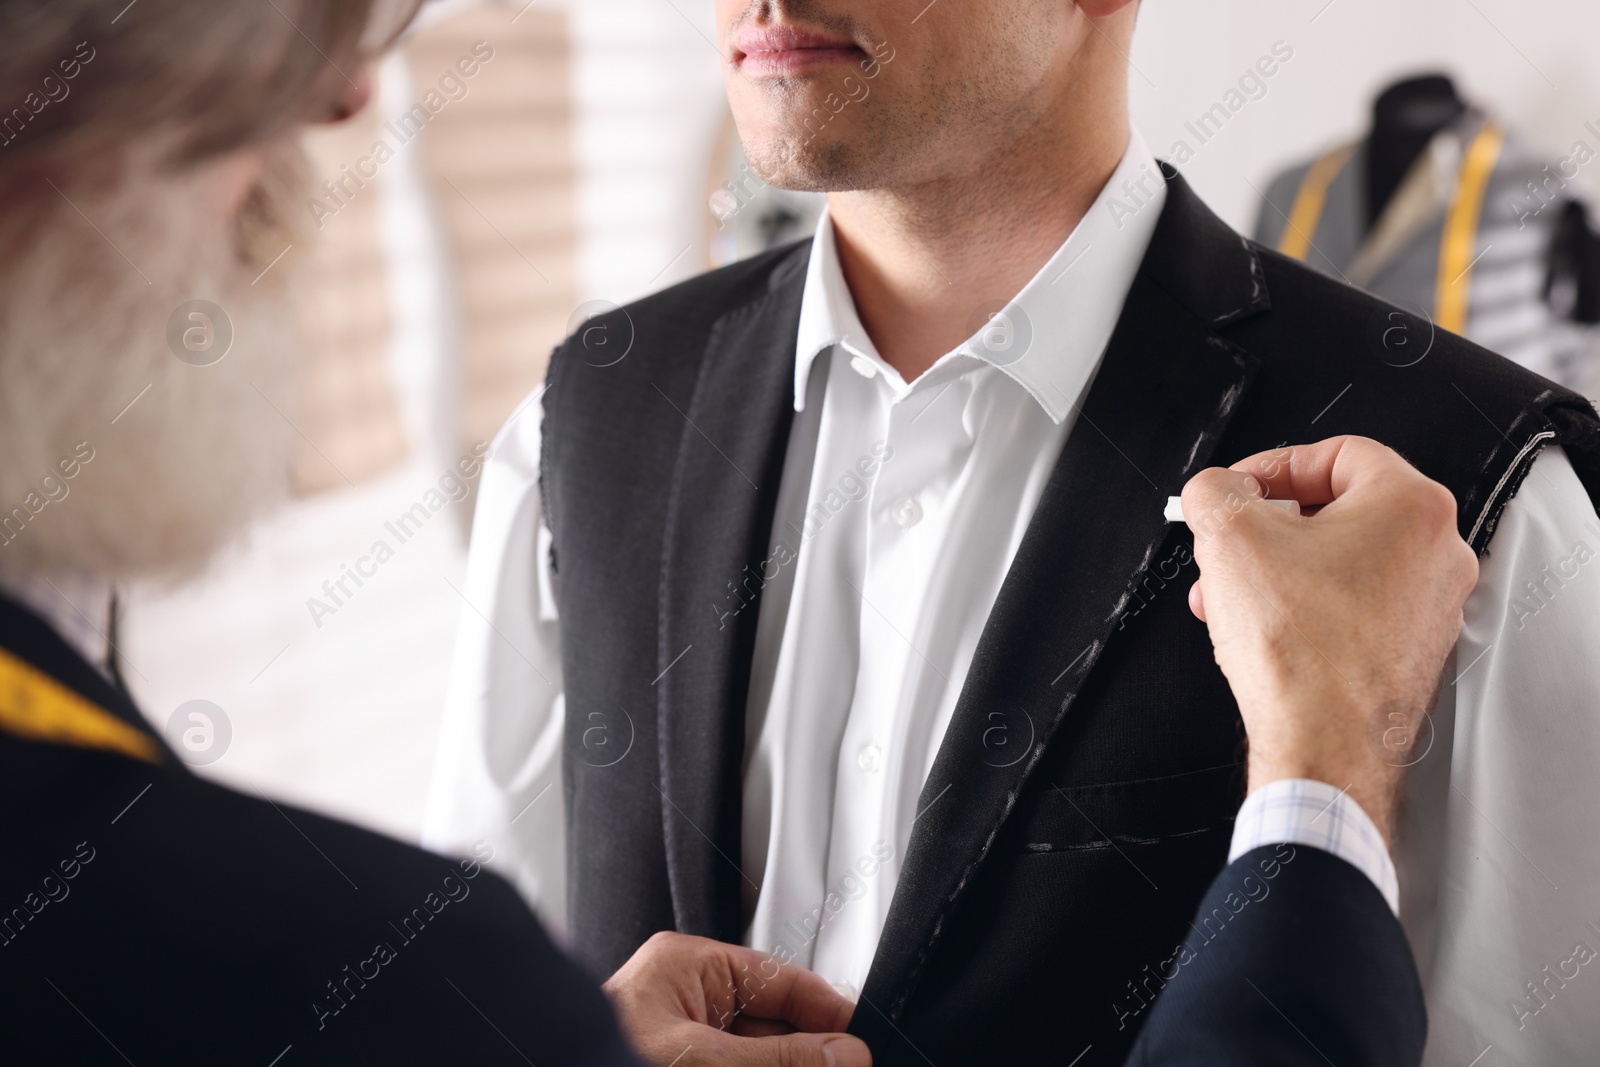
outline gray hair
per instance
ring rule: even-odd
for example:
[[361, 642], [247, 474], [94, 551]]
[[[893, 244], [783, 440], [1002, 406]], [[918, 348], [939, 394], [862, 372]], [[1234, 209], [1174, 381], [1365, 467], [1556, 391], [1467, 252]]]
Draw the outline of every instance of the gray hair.
[[0, 202], [13, 203], [18, 181], [106, 169], [124, 149], [137, 144], [159, 143], [173, 165], [194, 163], [273, 138], [314, 115], [320, 94], [326, 101], [342, 88], [361, 56], [370, 22], [386, 0], [138, 0], [118, 13], [108, 0], [0, 0], [0, 145]]

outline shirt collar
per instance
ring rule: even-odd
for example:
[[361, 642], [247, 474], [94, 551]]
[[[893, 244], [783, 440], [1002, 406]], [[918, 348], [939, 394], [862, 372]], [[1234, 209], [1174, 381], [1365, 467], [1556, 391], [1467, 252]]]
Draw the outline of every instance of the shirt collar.
[[[941, 358], [918, 381], [940, 378], [950, 364], [977, 359], [997, 367], [1021, 385], [1057, 424], [1076, 406], [1113, 332], [1164, 205], [1166, 190], [1157, 162], [1136, 131], [1120, 163], [1072, 234], [1027, 285], [968, 340]], [[876, 366], [893, 384], [899, 377], [883, 362], [861, 324], [839, 262], [836, 239], [829, 215], [825, 209], [815, 232], [802, 298], [794, 386], [794, 410], [803, 410], [812, 366], [816, 358], [836, 345]]]
[[108, 674], [108, 637], [112, 586], [109, 581], [95, 576], [60, 573], [49, 575], [6, 569], [0, 571], [0, 591], [40, 616], [68, 644], [103, 674]]

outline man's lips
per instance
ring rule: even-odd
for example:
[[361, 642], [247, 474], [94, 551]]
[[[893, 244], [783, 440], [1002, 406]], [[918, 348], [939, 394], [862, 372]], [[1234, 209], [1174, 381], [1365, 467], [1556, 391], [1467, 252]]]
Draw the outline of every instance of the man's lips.
[[732, 46], [731, 61], [736, 69], [749, 76], [779, 76], [794, 75], [828, 65], [859, 61], [867, 54], [849, 39], [821, 32], [794, 27], [766, 27], [748, 26], [736, 34]]

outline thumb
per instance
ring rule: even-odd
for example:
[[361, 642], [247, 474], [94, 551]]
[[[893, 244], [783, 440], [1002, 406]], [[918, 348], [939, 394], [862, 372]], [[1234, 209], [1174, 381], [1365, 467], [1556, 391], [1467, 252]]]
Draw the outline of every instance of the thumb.
[[756, 1039], [772, 1049], [771, 1058], [760, 1062], [771, 1067], [870, 1067], [872, 1060], [868, 1047], [858, 1038], [845, 1034], [796, 1034]]
[[747, 1038], [718, 1033], [715, 1038], [704, 1041], [705, 1058], [686, 1061], [704, 1064], [708, 1067], [835, 1067], [871, 1067], [872, 1057], [867, 1047], [859, 1038], [846, 1034], [797, 1033], [778, 1036]]
[[1251, 504], [1264, 499], [1265, 493], [1261, 482], [1249, 473], [1213, 467], [1196, 473], [1182, 488], [1182, 503], [1184, 520], [1194, 536], [1197, 559], [1217, 536], [1243, 514]]

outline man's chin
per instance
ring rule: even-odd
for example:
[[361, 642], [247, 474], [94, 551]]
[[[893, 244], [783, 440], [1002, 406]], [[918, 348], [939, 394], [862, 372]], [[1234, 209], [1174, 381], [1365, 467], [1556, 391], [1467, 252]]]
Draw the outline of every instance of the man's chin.
[[770, 133], [763, 133], [741, 143], [748, 165], [762, 181], [777, 188], [798, 192], [833, 192], [867, 187], [865, 183], [867, 167], [862, 162], [863, 152], [848, 139], [830, 134], [814, 136], [802, 126], [798, 135], [779, 127]]

